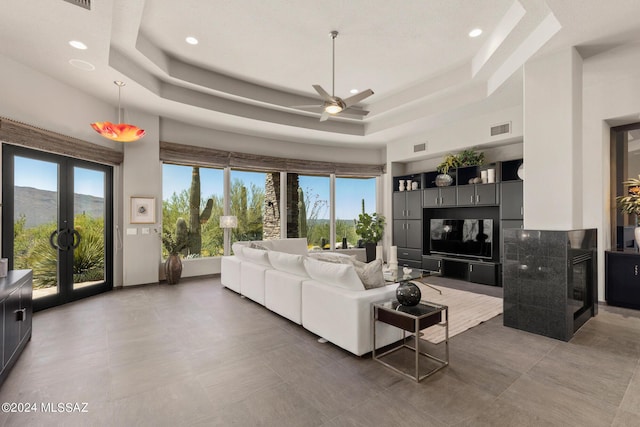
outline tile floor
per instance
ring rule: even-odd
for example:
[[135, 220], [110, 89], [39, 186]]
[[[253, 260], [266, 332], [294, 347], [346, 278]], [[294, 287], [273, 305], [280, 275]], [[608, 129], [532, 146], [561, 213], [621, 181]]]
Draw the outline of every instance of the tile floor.
[[[35, 314], [32, 340], [0, 391], [0, 401], [42, 404], [87, 402], [88, 413], [0, 413], [1, 426], [327, 426], [640, 426], [640, 311], [604, 307], [567, 343], [504, 327], [500, 316], [451, 339], [451, 366], [418, 384], [403, 378], [367, 357], [359, 358], [330, 344], [319, 344], [313, 334], [222, 287], [218, 277], [186, 280], [177, 286], [153, 285], [115, 291]], [[500, 295], [501, 289], [438, 278], [439, 284]]]

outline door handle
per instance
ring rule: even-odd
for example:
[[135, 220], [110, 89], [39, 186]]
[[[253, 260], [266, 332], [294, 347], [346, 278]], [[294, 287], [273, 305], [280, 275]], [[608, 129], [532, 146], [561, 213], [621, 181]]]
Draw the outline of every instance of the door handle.
[[[70, 233], [72, 240], [69, 249], [75, 249], [79, 246], [82, 239], [80, 233], [76, 230], [75, 229]], [[77, 236], [77, 241], [76, 239]]]
[[55, 230], [50, 234], [49, 238], [49, 242], [51, 247], [56, 250], [63, 250], [65, 249], [61, 248], [60, 242], [61, 234], [62, 233], [66, 231], [66, 229], [62, 228], [61, 229]]
[[476, 203], [479, 203], [480, 198], [479, 195], [476, 195]]
[[25, 321], [26, 317], [26, 308], [23, 308], [15, 311], [16, 317], [16, 321]]

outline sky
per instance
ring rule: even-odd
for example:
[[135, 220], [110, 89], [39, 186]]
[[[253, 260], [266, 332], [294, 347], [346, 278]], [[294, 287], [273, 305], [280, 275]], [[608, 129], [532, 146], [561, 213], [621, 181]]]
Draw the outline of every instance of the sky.
[[[365, 208], [368, 213], [373, 213], [375, 209], [375, 178], [365, 179], [336, 178], [336, 219], [356, 219], [361, 212], [361, 200], [365, 198]], [[191, 167], [163, 164], [163, 200], [167, 200], [174, 192], [178, 193], [184, 189], [189, 189], [191, 181]], [[214, 194], [223, 195], [223, 171], [219, 169], [200, 168], [201, 188], [202, 199]], [[319, 200], [329, 200], [329, 177], [299, 176], [299, 183], [305, 193], [310, 194], [317, 194]], [[231, 175], [232, 182], [238, 179], [243, 181], [248, 188], [252, 183], [264, 189], [266, 173], [238, 171], [232, 170]], [[329, 213], [327, 209], [322, 219], [328, 219]]]
[[[14, 186], [29, 187], [56, 192], [58, 183], [58, 175], [57, 164], [55, 163], [15, 156]], [[76, 167], [74, 169], [74, 179], [75, 193], [90, 195], [97, 197], [104, 197], [104, 172]]]
[[[356, 219], [361, 212], [361, 200], [365, 199], [365, 211], [372, 214], [375, 210], [375, 178], [365, 179], [336, 178], [336, 218], [349, 220]], [[57, 191], [57, 165], [53, 163], [15, 156], [15, 186], [31, 187], [51, 191]], [[192, 167], [163, 164], [163, 200], [167, 200], [174, 192], [178, 193], [190, 187]], [[76, 167], [74, 171], [75, 192], [104, 198], [104, 176], [103, 172]], [[219, 169], [200, 168], [201, 186], [201, 194], [204, 199], [212, 195], [223, 195], [223, 171]], [[299, 176], [299, 184], [307, 195], [317, 195], [319, 200], [329, 200], [330, 187], [329, 177]], [[231, 175], [232, 182], [238, 179], [244, 182], [247, 187], [254, 184], [264, 189], [265, 173], [238, 171], [232, 170]], [[320, 219], [329, 219], [329, 210], [321, 212]]]

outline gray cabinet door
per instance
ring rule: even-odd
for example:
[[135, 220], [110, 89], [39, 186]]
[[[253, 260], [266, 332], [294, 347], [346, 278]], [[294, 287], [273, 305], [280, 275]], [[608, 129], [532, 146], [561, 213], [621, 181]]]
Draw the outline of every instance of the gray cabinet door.
[[502, 219], [523, 219], [523, 181], [509, 181], [501, 183], [501, 197]]
[[404, 219], [405, 215], [406, 205], [406, 197], [405, 192], [393, 192], [393, 219]]
[[423, 190], [423, 196], [422, 200], [423, 200], [422, 206], [427, 208], [438, 207], [439, 205], [439, 201], [440, 195], [439, 188], [429, 188]]
[[441, 206], [456, 206], [457, 202], [457, 196], [456, 187], [440, 187]]
[[470, 206], [475, 204], [475, 185], [466, 185], [462, 186], [457, 186], [458, 192], [458, 206]]
[[393, 245], [400, 247], [407, 247], [407, 234], [405, 228], [405, 222], [407, 221], [401, 220], [393, 220]]
[[476, 192], [475, 205], [496, 205], [497, 197], [495, 184], [483, 184], [479, 185], [476, 185]]
[[422, 218], [422, 195], [421, 191], [411, 191], [406, 193], [406, 219], [416, 219], [418, 220]]
[[407, 248], [422, 249], [422, 221], [418, 220], [406, 220], [405, 223], [406, 241], [406, 245], [397, 245], [399, 246], [403, 246]]

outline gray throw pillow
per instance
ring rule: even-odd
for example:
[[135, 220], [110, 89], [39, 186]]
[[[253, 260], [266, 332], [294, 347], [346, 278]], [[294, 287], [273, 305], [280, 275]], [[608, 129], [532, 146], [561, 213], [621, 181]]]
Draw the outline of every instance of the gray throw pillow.
[[249, 245], [250, 249], [251, 248], [262, 250], [267, 250], [269, 249], [265, 246], [259, 243], [255, 242], [251, 242]]
[[382, 269], [382, 260], [377, 259], [369, 263], [365, 263], [352, 259], [350, 261], [363, 284], [366, 289], [380, 288], [386, 285]]

